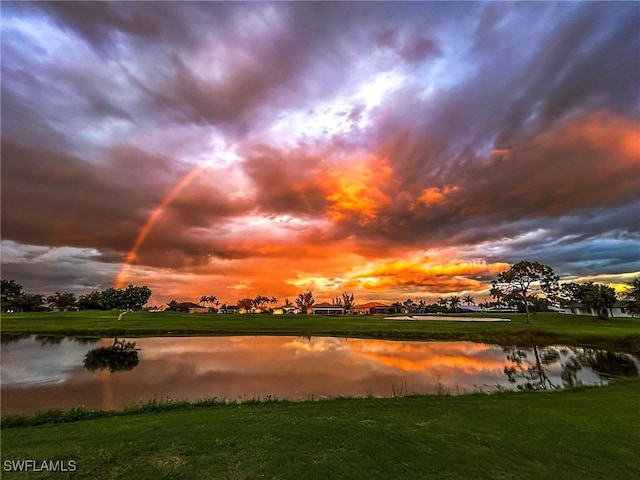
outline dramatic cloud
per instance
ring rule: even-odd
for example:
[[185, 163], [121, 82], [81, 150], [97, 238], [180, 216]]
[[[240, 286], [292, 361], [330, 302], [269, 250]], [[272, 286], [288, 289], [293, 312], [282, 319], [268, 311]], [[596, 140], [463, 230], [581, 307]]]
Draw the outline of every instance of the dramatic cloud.
[[145, 283], [154, 290], [153, 302], [215, 294], [226, 302], [260, 294], [291, 297], [311, 288], [321, 300], [350, 289], [359, 300], [433, 299], [451, 292], [486, 296], [489, 281], [520, 258], [542, 261], [570, 279], [597, 278], [618, 285], [640, 273], [640, 90], [640, 6], [632, 3], [378, 3], [6, 2], [2, 4], [2, 215], [3, 277], [14, 278], [33, 291], [71, 290], [79, 292], [104, 284]]

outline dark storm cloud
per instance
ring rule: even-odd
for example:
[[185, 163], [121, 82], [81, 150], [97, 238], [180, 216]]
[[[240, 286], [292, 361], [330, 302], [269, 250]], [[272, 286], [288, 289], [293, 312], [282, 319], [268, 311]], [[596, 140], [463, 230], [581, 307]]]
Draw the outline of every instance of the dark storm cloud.
[[[3, 238], [26, 243], [56, 246], [69, 245], [88, 247], [112, 247], [126, 251], [149, 211], [160, 199], [169, 178], [162, 178], [162, 173], [167, 173], [165, 159], [149, 157], [142, 152], [131, 149], [119, 151], [110, 165], [97, 166], [77, 158], [3, 141], [2, 146], [3, 163], [2, 168], [4, 178], [11, 178], [10, 182], [3, 181], [2, 196], [3, 211], [2, 220]], [[124, 163], [128, 168], [126, 175], [119, 169]]]
[[323, 214], [328, 204], [326, 188], [323, 188], [323, 180], [328, 169], [321, 154], [312, 154], [302, 149], [284, 152], [261, 144], [250, 150], [243, 165], [243, 169], [255, 185], [257, 192], [256, 202], [263, 211], [276, 214], [289, 213], [311, 216]]
[[613, 9], [605, 3], [580, 7], [560, 26], [555, 28], [538, 46], [535, 52], [535, 60], [529, 63], [518, 78], [522, 83], [520, 94], [510, 103], [502, 122], [503, 129], [497, 140], [498, 144], [510, 141], [521, 132], [544, 130], [567, 115], [602, 108], [623, 114], [638, 113], [640, 93], [637, 87], [640, 76], [640, 58], [637, 54], [640, 44], [640, 11], [637, 5], [626, 5]]
[[[4, 239], [36, 245], [89, 247], [126, 252], [151, 213], [186, 172], [174, 169], [169, 159], [153, 156], [141, 150], [124, 146], [113, 148], [104, 164], [92, 164], [78, 158], [57, 154], [3, 141], [2, 147], [3, 161], [2, 170], [4, 179], [11, 178], [10, 182], [3, 181], [2, 196], [3, 211], [2, 230]], [[189, 190], [172, 206], [164, 228], [154, 235], [160, 239], [174, 236], [175, 232], [237, 214], [244, 209], [243, 205], [231, 202], [215, 190], [194, 182]]]
[[[393, 205], [381, 211], [376, 221], [368, 223], [363, 233], [392, 241], [422, 241], [461, 244], [517, 235], [522, 227], [516, 220], [530, 218], [527, 229], [574, 211], [623, 206], [635, 200], [640, 189], [638, 172], [637, 111], [640, 98], [640, 57], [636, 53], [640, 37], [638, 26], [640, 8], [629, 4], [617, 10], [582, 4], [558, 11], [558, 5], [534, 5], [542, 17], [557, 14], [557, 25], [541, 27], [550, 29], [543, 41], [524, 47], [516, 38], [523, 33], [517, 31], [529, 18], [501, 12], [507, 7], [491, 7], [480, 21], [483, 30], [499, 30], [487, 33], [482, 50], [471, 50], [477, 57], [478, 70], [462, 82], [426, 100], [418, 100], [418, 85], [413, 85], [398, 93], [389, 107], [381, 107], [373, 135], [380, 155], [390, 159], [405, 196], [396, 196]], [[457, 187], [444, 201], [412, 209], [412, 199], [418, 198], [423, 188], [444, 188], [448, 185]], [[344, 236], [361, 229], [361, 225], [343, 226]], [[515, 38], [505, 42], [506, 27]], [[491, 53], [491, 46], [496, 46], [498, 54]]]
[[[103, 256], [94, 250], [81, 249], [65, 247], [57, 248], [23, 245], [9, 241], [3, 240], [2, 244], [3, 256], [2, 272], [3, 278], [12, 278], [25, 286], [28, 291], [47, 295], [59, 291], [68, 291], [76, 293], [84, 293], [94, 288], [105, 288], [111, 285], [113, 277], [119, 267], [116, 263], [105, 264]], [[122, 255], [118, 255], [117, 263], [122, 262]]]
[[[406, 182], [403, 192], [391, 206], [381, 210], [378, 220], [366, 225], [362, 234], [373, 234], [392, 241], [464, 244], [511, 237], [536, 228], [543, 228], [548, 220], [575, 212], [599, 211], [604, 208], [618, 208], [634, 203], [640, 190], [639, 159], [637, 124], [636, 120], [603, 113], [596, 113], [576, 118], [557, 128], [523, 141], [509, 150], [497, 152], [485, 159], [475, 158], [460, 169], [440, 172], [438, 177]], [[617, 228], [637, 230], [637, 226], [620, 223]], [[414, 151], [405, 141], [405, 149], [392, 149], [402, 153]], [[351, 231], [363, 230], [361, 224], [351, 225]], [[426, 187], [427, 191], [420, 197], [420, 189]], [[578, 232], [585, 226], [575, 225]]]
[[[41, 9], [56, 24], [87, 42], [97, 58], [112, 57], [111, 72], [125, 76], [107, 90], [109, 99], [90, 87], [104, 82], [72, 82], [74, 75], [87, 76], [87, 70], [67, 73], [64, 83], [95, 110], [95, 115], [111, 114], [128, 120], [145, 115], [154, 115], [180, 122], [214, 125], [231, 133], [246, 133], [274, 109], [309, 106], [313, 100], [331, 95], [347, 87], [358, 71], [354, 64], [361, 59], [361, 48], [374, 42], [375, 32], [385, 25], [395, 24], [390, 46], [406, 62], [413, 63], [442, 54], [437, 41], [413, 27], [408, 31], [402, 31], [407, 21], [407, 8], [353, 4], [244, 4], [232, 6], [224, 3], [104, 3], [50, 2], [11, 7], [10, 12], [16, 14]], [[119, 90], [139, 95], [133, 104], [124, 102], [112, 93]], [[443, 8], [433, 6], [429, 15], [433, 17]]]

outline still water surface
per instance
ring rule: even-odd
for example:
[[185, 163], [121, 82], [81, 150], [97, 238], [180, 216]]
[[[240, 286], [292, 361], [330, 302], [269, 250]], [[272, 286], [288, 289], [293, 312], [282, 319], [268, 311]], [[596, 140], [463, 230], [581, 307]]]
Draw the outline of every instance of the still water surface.
[[242, 399], [271, 396], [281, 398], [301, 399], [340, 396], [390, 396], [414, 393], [444, 393], [459, 394], [482, 390], [529, 388], [547, 389], [579, 384], [603, 384], [613, 375], [637, 376], [640, 369], [640, 359], [630, 355], [561, 346], [525, 349], [467, 342], [417, 342], [307, 337], [168, 337], [127, 339], [136, 343], [135, 354], [123, 362], [112, 363], [102, 355], [114, 344], [113, 339], [87, 340], [32, 337], [11, 340], [3, 337], [1, 357], [1, 406], [3, 414], [80, 406], [111, 409], [153, 400], [208, 398]]

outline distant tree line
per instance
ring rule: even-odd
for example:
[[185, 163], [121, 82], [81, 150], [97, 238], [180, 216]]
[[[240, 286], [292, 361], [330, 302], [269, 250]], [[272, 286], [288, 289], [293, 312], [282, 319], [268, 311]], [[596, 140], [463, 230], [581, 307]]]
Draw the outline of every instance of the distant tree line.
[[32, 294], [24, 292], [22, 286], [13, 280], [3, 280], [1, 282], [0, 306], [3, 312], [12, 311], [16, 312], [35, 311], [43, 311], [47, 309], [55, 309], [64, 311], [73, 310], [108, 310], [117, 309], [123, 311], [132, 311], [141, 310], [148, 301], [152, 293], [151, 289], [146, 286], [138, 286], [130, 285], [123, 289], [113, 288], [108, 288], [102, 291], [94, 290], [77, 298], [74, 293], [66, 292], [56, 292], [52, 295], [46, 297], [39, 294]]
[[[481, 308], [500, 307], [509, 307], [526, 314], [529, 323], [531, 313], [548, 311], [553, 306], [565, 307], [575, 302], [605, 318], [607, 310], [613, 307], [617, 299], [615, 291], [611, 286], [592, 282], [559, 284], [559, 278], [550, 267], [537, 262], [521, 261], [512, 265], [510, 269], [499, 274], [491, 284], [490, 294], [496, 301], [479, 303]], [[22, 286], [13, 280], [2, 280], [0, 304], [2, 311], [40, 311], [46, 309], [45, 305], [60, 310], [78, 309], [83, 310], [104, 310], [117, 309], [123, 311], [141, 310], [152, 295], [150, 287], [130, 285], [124, 289], [108, 288], [101, 291], [95, 290], [76, 298], [74, 293], [56, 292], [48, 297], [24, 292]], [[463, 305], [469, 306], [476, 304], [471, 294], [461, 297], [454, 295], [446, 298], [442, 297], [436, 302], [429, 304], [424, 300], [407, 300], [391, 304], [391, 309], [396, 313], [458, 313], [464, 310]], [[253, 298], [238, 299], [237, 308], [248, 311], [270, 312], [279, 299], [259, 294]], [[620, 295], [626, 310], [634, 316], [640, 316], [640, 276], [631, 282], [625, 292]], [[294, 305], [303, 313], [308, 313], [315, 303], [312, 290], [299, 293]], [[353, 293], [345, 292], [333, 299], [332, 303], [343, 308], [347, 313], [351, 313], [356, 305]], [[215, 295], [205, 295], [200, 298], [200, 303], [208, 303], [217, 307], [221, 304]], [[168, 306], [178, 308], [179, 303], [172, 301]], [[287, 298], [284, 307], [294, 307]], [[227, 304], [222, 304], [221, 310], [227, 310]]]

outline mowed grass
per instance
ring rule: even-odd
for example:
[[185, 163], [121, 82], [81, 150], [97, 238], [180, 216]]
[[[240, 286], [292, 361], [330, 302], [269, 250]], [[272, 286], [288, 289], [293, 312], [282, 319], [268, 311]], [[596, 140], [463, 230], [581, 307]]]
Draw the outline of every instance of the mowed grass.
[[632, 378], [606, 387], [579, 388], [556, 392], [508, 392], [489, 395], [449, 396], [423, 396], [383, 399], [372, 398], [195, 407], [180, 410], [115, 417], [61, 424], [2, 429], [2, 461], [23, 459], [76, 461], [78, 470], [74, 474], [4, 473], [2, 478], [161, 479], [422, 479], [577, 479], [581, 478], [640, 479], [638, 448], [640, 444], [640, 380]]
[[9, 314], [2, 314], [2, 333], [12, 333], [54, 335], [101, 336], [218, 335], [287, 335], [357, 337], [418, 340], [466, 340], [499, 343], [568, 343], [579, 346], [614, 348], [636, 353], [640, 352], [640, 319], [629, 318], [599, 319], [595, 317], [552, 313], [533, 314], [531, 323], [527, 324], [524, 314], [478, 315], [473, 316], [497, 316], [511, 319], [510, 323], [483, 323], [432, 321], [389, 320], [381, 316], [252, 315], [235, 315], [133, 312], [126, 314], [122, 321], [117, 321], [118, 311], [82, 311]]

